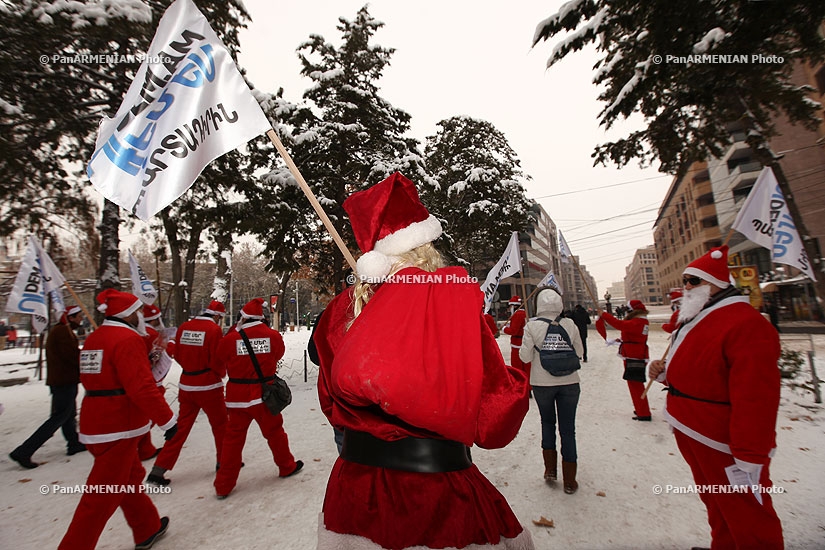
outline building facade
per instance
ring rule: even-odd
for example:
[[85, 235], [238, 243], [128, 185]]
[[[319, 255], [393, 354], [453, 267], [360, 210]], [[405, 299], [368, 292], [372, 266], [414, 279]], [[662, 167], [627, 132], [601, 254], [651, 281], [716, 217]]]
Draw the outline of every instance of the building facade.
[[628, 300], [637, 299], [648, 305], [660, 305], [665, 303], [661, 285], [659, 280], [657, 254], [655, 245], [651, 245], [635, 252], [632, 262], [626, 269], [626, 276], [624, 280], [625, 295]]

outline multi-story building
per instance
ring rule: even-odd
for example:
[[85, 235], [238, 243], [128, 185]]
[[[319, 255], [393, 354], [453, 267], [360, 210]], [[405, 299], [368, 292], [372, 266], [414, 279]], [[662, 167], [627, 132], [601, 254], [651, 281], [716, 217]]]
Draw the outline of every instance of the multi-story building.
[[637, 299], [648, 305], [660, 305], [665, 303], [658, 275], [658, 266], [656, 249], [654, 245], [650, 245], [642, 249], [637, 250], [630, 265], [626, 269], [626, 276], [624, 280], [625, 294], [628, 300]]
[[611, 307], [628, 302], [625, 291], [624, 280], [612, 283], [613, 284], [606, 289], [605, 296], [602, 297], [606, 308], [608, 295]]
[[595, 309], [597, 305], [594, 300], [598, 300], [598, 291], [595, 280], [587, 270], [585, 265], [582, 265], [579, 256], [573, 256], [572, 260], [568, 262], [563, 262], [561, 267], [562, 279], [563, 301], [565, 309], [570, 310], [577, 305], [581, 305], [586, 309]]

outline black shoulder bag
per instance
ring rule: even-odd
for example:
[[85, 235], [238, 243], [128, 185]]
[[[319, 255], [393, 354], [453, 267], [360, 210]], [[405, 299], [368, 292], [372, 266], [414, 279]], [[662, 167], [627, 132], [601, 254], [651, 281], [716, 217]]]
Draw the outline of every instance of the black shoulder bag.
[[262, 400], [271, 414], [276, 415], [280, 414], [292, 401], [292, 396], [291, 391], [286, 381], [275, 374], [273, 375], [273, 379], [269, 384], [265, 379], [255, 354], [248, 337], [243, 329], [238, 330], [243, 340], [257, 374], [261, 382], [262, 390]]

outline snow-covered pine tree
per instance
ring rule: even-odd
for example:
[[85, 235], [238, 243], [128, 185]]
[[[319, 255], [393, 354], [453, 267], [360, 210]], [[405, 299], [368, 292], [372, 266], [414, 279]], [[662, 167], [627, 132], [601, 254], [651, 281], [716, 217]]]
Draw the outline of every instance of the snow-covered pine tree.
[[439, 122], [437, 134], [427, 137], [425, 156], [427, 169], [432, 173], [437, 184], [422, 186], [422, 200], [434, 215], [441, 219], [453, 254], [467, 267], [471, 274], [478, 276], [477, 269], [483, 269], [499, 259], [513, 231], [523, 231], [529, 222], [529, 204], [521, 181], [524, 177], [516, 154], [502, 133], [489, 122], [464, 116], [456, 116]]

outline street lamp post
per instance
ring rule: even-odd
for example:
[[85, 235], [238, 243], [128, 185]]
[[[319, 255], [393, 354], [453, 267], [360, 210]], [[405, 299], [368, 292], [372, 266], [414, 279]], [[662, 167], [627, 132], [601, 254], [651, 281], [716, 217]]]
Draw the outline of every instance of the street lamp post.
[[300, 331], [300, 321], [299, 310], [298, 289], [298, 283], [297, 279], [295, 283], [296, 285], [295, 295], [296, 309], [296, 320], [297, 330]]

